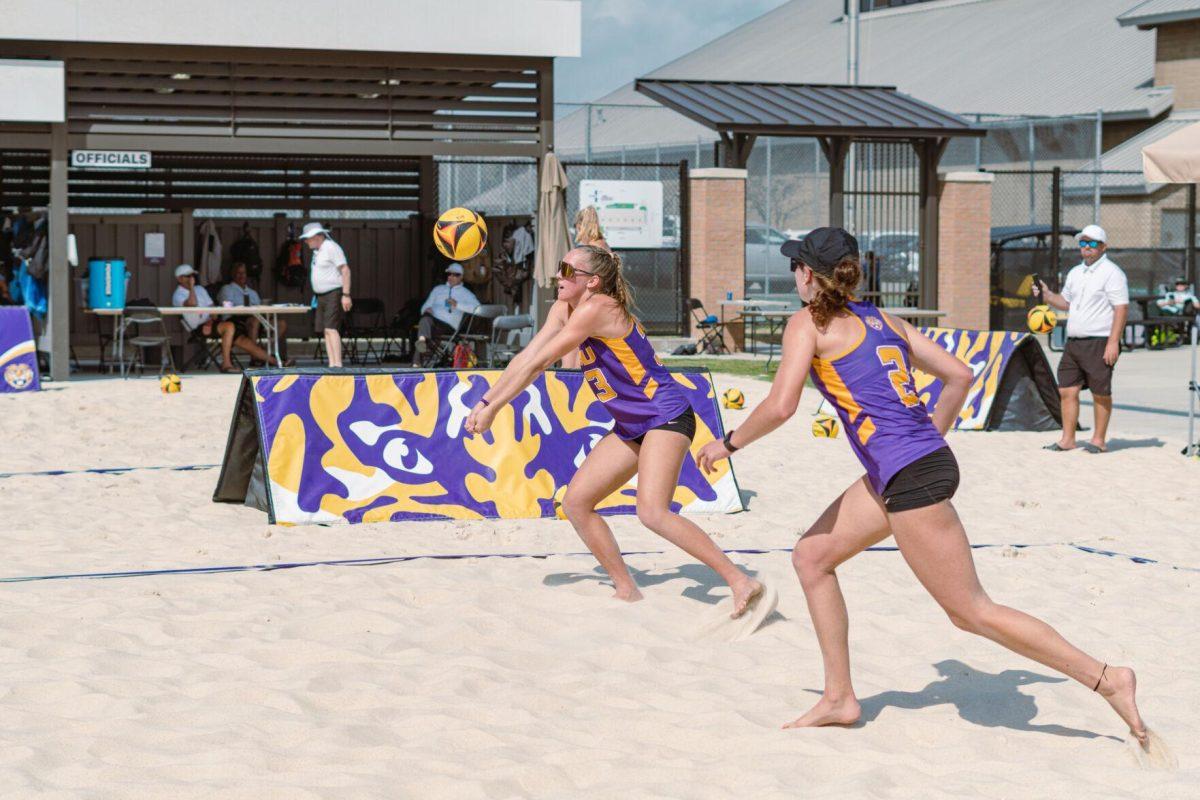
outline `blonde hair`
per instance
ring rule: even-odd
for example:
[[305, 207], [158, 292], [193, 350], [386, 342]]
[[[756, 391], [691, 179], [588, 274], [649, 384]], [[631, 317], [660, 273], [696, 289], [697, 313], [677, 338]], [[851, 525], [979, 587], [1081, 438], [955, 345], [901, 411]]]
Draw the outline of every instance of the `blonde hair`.
[[575, 237], [578, 245], [589, 245], [605, 238], [599, 222], [598, 212], [594, 206], [586, 206], [579, 210], [574, 219]]
[[807, 306], [818, 328], [824, 328], [834, 316], [846, 308], [859, 284], [862, 274], [859, 260], [855, 255], [843, 259], [835, 266], [830, 275], [814, 270], [815, 294]]
[[602, 247], [591, 245], [581, 245], [574, 249], [584, 253], [586, 269], [600, 279], [601, 285], [594, 293], [612, 297], [622, 309], [626, 316], [632, 317], [634, 302], [633, 293], [630, 285], [623, 273], [621, 260], [618, 255]]

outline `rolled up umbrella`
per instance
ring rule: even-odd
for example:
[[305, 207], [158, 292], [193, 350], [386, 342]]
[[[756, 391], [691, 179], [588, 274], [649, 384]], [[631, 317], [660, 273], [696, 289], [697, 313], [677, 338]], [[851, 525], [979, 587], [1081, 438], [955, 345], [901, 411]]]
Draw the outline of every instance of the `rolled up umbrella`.
[[534, 271], [535, 279], [539, 286], [548, 287], [552, 285], [560, 262], [570, 248], [570, 241], [566, 205], [567, 177], [565, 171], [554, 153], [547, 153], [543, 160], [540, 180], [537, 223], [537, 236]]

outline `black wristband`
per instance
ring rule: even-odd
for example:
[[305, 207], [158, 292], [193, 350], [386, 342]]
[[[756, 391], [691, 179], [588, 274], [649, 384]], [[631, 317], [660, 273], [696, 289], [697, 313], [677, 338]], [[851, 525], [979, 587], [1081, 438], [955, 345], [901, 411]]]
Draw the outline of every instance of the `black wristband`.
[[490, 406], [490, 402], [485, 398], [480, 398], [479, 402], [483, 404], [483, 406], [487, 407]]
[[729, 430], [723, 438], [723, 442], [726, 448], [732, 453], [740, 449], [732, 444], [731, 439], [734, 429]]

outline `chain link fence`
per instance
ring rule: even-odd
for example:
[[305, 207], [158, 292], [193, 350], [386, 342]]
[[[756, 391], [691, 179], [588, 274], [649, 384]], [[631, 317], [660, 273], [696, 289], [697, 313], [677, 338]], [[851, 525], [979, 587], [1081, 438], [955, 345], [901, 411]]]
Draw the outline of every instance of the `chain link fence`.
[[[1031, 303], [1029, 288], [1035, 275], [1058, 289], [1069, 270], [1081, 261], [1078, 250], [1067, 236], [1093, 222], [1102, 225], [1108, 236], [1107, 255], [1125, 271], [1133, 301], [1130, 311], [1131, 319], [1141, 319], [1148, 299], [1161, 295], [1164, 287], [1183, 275], [1195, 282], [1195, 256], [1200, 240], [1187, 243], [1189, 213], [1196, 225], [1194, 197], [1185, 186], [1147, 185], [1141, 171], [1052, 170], [995, 170], [992, 198], [992, 262], [991, 267], [992, 327], [1014, 330], [1024, 330], [1024, 313]], [[1052, 232], [1057, 228], [1064, 236], [1054, 243]], [[1028, 235], [1001, 242], [1020, 233], [1022, 227]]]

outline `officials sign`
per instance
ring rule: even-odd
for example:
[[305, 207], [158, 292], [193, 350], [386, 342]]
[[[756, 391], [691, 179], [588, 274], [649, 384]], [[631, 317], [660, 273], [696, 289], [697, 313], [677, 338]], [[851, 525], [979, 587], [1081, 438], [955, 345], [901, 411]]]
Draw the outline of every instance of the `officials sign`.
[[151, 169], [151, 153], [147, 151], [89, 150], [71, 150], [70, 164], [71, 168], [94, 169]]

